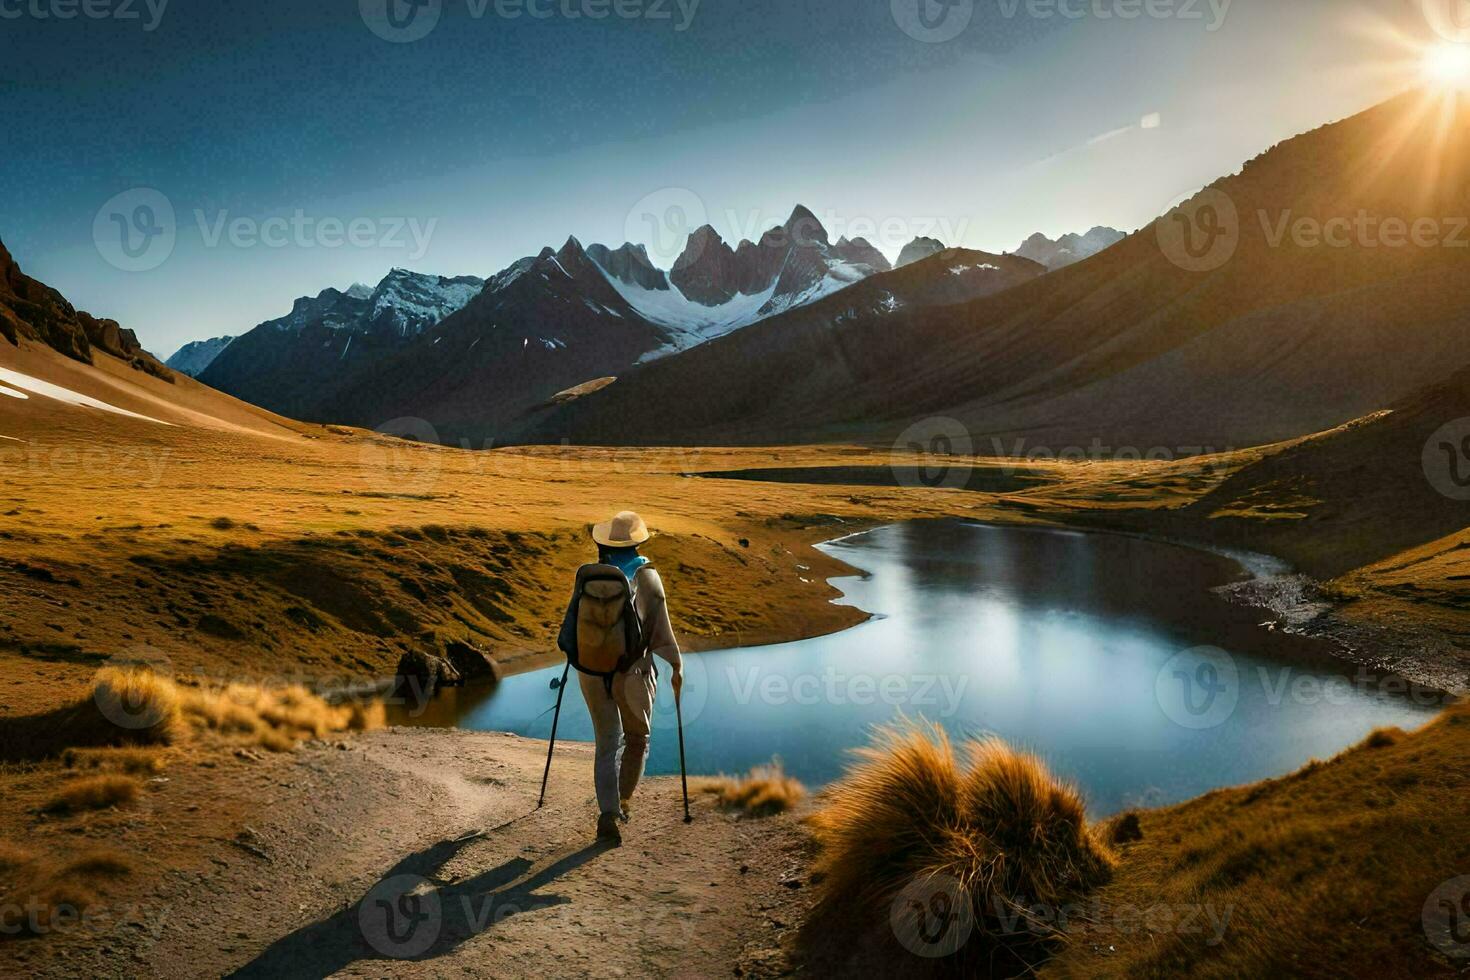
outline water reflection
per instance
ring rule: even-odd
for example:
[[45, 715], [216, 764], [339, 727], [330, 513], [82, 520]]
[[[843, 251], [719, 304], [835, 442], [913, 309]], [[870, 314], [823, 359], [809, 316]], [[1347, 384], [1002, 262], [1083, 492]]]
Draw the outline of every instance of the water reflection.
[[[1184, 799], [1212, 788], [1278, 775], [1352, 744], [1378, 725], [1420, 725], [1439, 704], [1371, 688], [1311, 644], [1259, 628], [1260, 613], [1225, 603], [1210, 590], [1244, 575], [1238, 564], [1221, 556], [1130, 537], [975, 525], [953, 521], [900, 524], [824, 545], [823, 549], [869, 574], [837, 581], [846, 602], [875, 613], [875, 620], [832, 637], [690, 657], [684, 714], [691, 772], [736, 772], [780, 756], [794, 775], [816, 785], [838, 776], [849, 749], [865, 743], [871, 726], [905, 714], [937, 720], [956, 735], [995, 733], [1044, 755], [1059, 772], [1080, 782], [1097, 812]], [[492, 693], [456, 692], [430, 722], [547, 737], [555, 695], [547, 686], [558, 668], [509, 678]], [[1232, 689], [1173, 692], [1182, 652], [1204, 646], [1221, 648], [1236, 676]], [[677, 772], [673, 710], [664, 679], [649, 770], [655, 773]], [[562, 737], [590, 741], [590, 723], [573, 687], [562, 715]], [[1330, 693], [1304, 697], [1293, 683], [1304, 677]], [[672, 600], [678, 602], [677, 577], [670, 579]]]

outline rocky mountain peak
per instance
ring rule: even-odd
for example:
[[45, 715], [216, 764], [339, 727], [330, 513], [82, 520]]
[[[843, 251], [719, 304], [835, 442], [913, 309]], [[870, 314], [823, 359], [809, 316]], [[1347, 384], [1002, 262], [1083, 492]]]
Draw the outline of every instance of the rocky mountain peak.
[[946, 247], [942, 242], [934, 238], [921, 236], [916, 238], [903, 248], [896, 264], [896, 268], [901, 268], [943, 251]]

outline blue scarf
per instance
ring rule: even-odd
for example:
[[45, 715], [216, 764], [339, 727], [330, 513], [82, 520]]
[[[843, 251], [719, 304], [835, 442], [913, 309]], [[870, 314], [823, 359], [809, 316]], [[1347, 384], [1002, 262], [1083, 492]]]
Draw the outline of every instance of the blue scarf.
[[612, 565], [623, 571], [631, 582], [634, 577], [643, 566], [650, 564], [650, 560], [640, 555], [635, 547], [626, 548], [610, 548], [604, 549], [604, 557], [605, 563]]

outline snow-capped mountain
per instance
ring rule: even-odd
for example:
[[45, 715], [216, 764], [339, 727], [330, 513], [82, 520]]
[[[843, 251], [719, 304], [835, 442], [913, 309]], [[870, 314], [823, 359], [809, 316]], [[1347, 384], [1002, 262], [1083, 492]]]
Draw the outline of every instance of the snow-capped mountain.
[[648, 355], [653, 358], [686, 349], [784, 311], [805, 305], [879, 272], [889, 271], [890, 263], [873, 245], [861, 238], [831, 243], [827, 231], [811, 211], [798, 205], [786, 223], [768, 230], [756, 244], [744, 239], [733, 249], [712, 226], [705, 225], [691, 234], [684, 250], [667, 274], [651, 265], [644, 247], [629, 243], [614, 251], [596, 244], [586, 251], [626, 301], [646, 319], [669, 330], [670, 343]]
[[1126, 237], [1126, 233], [1107, 227], [1097, 226], [1083, 235], [1066, 234], [1054, 241], [1039, 233], [1032, 235], [1014, 253], [1042, 264], [1052, 271], [1074, 264], [1092, 256], [1118, 243]]
[[165, 363], [167, 367], [192, 377], [198, 377], [234, 340], [234, 336], [223, 336], [215, 338], [187, 343], [172, 355]]
[[926, 237], [917, 237], [902, 249], [895, 267], [902, 268], [945, 250], [944, 244], [937, 239]]
[[467, 305], [484, 288], [485, 280], [472, 276], [450, 278], [416, 273], [394, 267], [369, 297], [365, 321], [371, 328], [391, 331], [405, 337], [416, 335]]
[[539, 255], [521, 260], [490, 279], [483, 290], [464, 308], [388, 355], [362, 365], [319, 390], [310, 417], [373, 427], [391, 418], [410, 417], [428, 420], [441, 440], [454, 444], [465, 440], [476, 447], [503, 439], [518, 429], [527, 413], [550, 403], [557, 394], [593, 379], [618, 375], [649, 353], [671, 344], [671, 332], [647, 320], [626, 300], [609, 276], [574, 237], [556, 251], [546, 247]]
[[[473, 277], [450, 279], [394, 270], [377, 286], [329, 290], [297, 300], [290, 314], [261, 325], [230, 344], [199, 377], [204, 383], [293, 418], [370, 427], [401, 416], [423, 419], [448, 443], [516, 439], [561, 392], [621, 375], [641, 363], [657, 360], [811, 304], [891, 268], [886, 258], [864, 238], [832, 240], [812, 211], [798, 206], [786, 222], [732, 249], [709, 225], [696, 230], [670, 271], [654, 266], [644, 245], [582, 247], [576, 238], [513, 263], [483, 282]], [[964, 298], [1001, 280], [977, 260], [957, 273], [938, 269], [934, 293]]]
[[330, 382], [360, 364], [375, 360], [405, 345], [465, 305], [484, 287], [484, 280], [471, 276], [451, 278], [394, 268], [375, 288], [358, 283], [344, 291], [329, 287], [313, 297], [300, 297], [287, 315], [261, 324], [227, 345], [197, 376], [206, 384], [266, 408], [295, 417], [315, 419], [314, 409]]

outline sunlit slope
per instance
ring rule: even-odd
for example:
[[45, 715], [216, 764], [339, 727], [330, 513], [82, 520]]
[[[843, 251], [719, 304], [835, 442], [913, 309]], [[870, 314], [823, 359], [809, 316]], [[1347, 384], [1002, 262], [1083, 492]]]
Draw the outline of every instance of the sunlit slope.
[[[1127, 240], [1086, 261], [995, 295], [948, 307], [904, 302], [841, 309], [840, 296], [629, 374], [604, 391], [560, 409], [535, 431], [536, 438], [594, 442], [705, 443], [891, 438], [913, 420], [948, 415], [965, 423], [982, 451], [1077, 445], [1191, 448], [1254, 445], [1322, 430], [1375, 410], [1470, 361], [1463, 342], [1470, 311], [1470, 231], [1463, 219], [1470, 214], [1470, 103], [1414, 93], [1283, 143]], [[1175, 189], [1160, 188], [1162, 213]]]
[[109, 354], [93, 350], [91, 365], [66, 357], [40, 344], [22, 339], [16, 347], [0, 341], [0, 384], [18, 394], [0, 398], [0, 434], [13, 442], [47, 441], [63, 435], [95, 438], [99, 448], [141, 438], [165, 442], [172, 437], [164, 430], [172, 427], [243, 432], [291, 438], [316, 427], [299, 424], [238, 400], [171, 371], [168, 380], [138, 369]]

